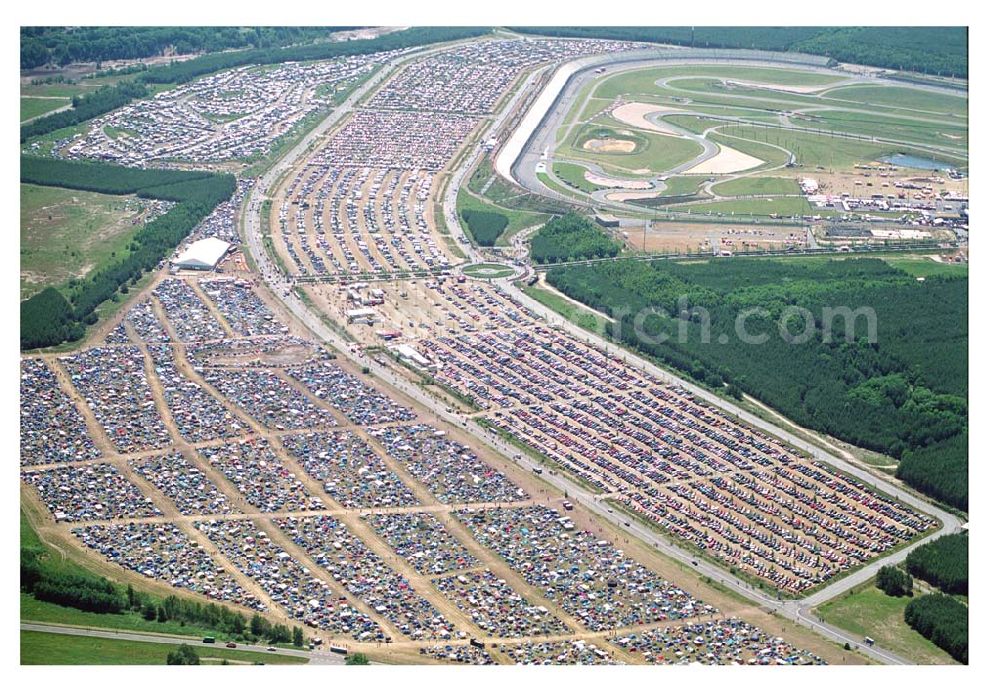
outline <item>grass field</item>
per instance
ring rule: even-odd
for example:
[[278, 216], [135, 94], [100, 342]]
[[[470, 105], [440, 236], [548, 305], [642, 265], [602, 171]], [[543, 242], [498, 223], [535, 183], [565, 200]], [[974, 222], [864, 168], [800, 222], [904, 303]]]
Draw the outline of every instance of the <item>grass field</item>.
[[662, 94], [666, 91], [655, 83], [661, 79], [681, 76], [686, 77], [696, 76], [732, 78], [750, 82], [802, 86], [814, 86], [832, 84], [843, 79], [840, 76], [784, 69], [735, 66], [695, 65], [686, 65], [681, 67], [649, 68], [617, 74], [602, 81], [593, 93], [598, 97], [613, 98], [622, 93], [634, 94], [639, 93]]
[[678, 175], [669, 178], [666, 182], [666, 189], [661, 195], [669, 196], [693, 194], [697, 192], [700, 185], [706, 181], [710, 177], [694, 175]]
[[757, 176], [740, 178], [718, 184], [712, 187], [715, 193], [722, 196], [773, 195], [793, 195], [801, 193], [798, 184], [792, 178], [766, 177]]
[[544, 223], [548, 219], [548, 215], [528, 211], [512, 210], [482, 199], [474, 195], [463, 187], [459, 191], [456, 206], [462, 227], [468, 232], [468, 228], [461, 218], [463, 210], [472, 210], [486, 212], [493, 212], [502, 214], [508, 218], [508, 225], [496, 242], [498, 246], [508, 245], [510, 236], [526, 228]]
[[693, 213], [714, 213], [763, 216], [772, 214], [785, 215], [811, 215], [819, 213], [804, 197], [775, 197], [750, 199], [728, 200], [706, 203], [698, 203], [681, 205], [674, 208], [677, 212], [684, 212], [689, 210]]
[[592, 313], [585, 310], [566, 297], [549, 289], [531, 286], [526, 286], [521, 289], [528, 295], [542, 304], [584, 329], [600, 335], [605, 334], [605, 319], [599, 317]]
[[[616, 172], [637, 175], [647, 175], [665, 172], [680, 164], [697, 156], [703, 150], [697, 142], [677, 137], [655, 134], [625, 127], [616, 127], [612, 132], [603, 127], [586, 126], [582, 129], [571, 144], [565, 144], [557, 150], [557, 157], [561, 157], [592, 162], [612, 173]], [[589, 140], [601, 137], [608, 137], [637, 142], [636, 148], [633, 152], [623, 153], [606, 153], [584, 150], [583, 145]]]
[[552, 170], [559, 179], [568, 184], [588, 194], [603, 188], [589, 181], [585, 178], [586, 169], [578, 165], [562, 162], [555, 162], [552, 166]]
[[[657, 103], [685, 111], [662, 118], [699, 134], [722, 123], [711, 115], [778, 123], [778, 113], [808, 107], [808, 116], [790, 115], [794, 125], [844, 135], [825, 135], [807, 131], [769, 130], [740, 127], [744, 136], [790, 149], [803, 166], [845, 170], [860, 162], [867, 162], [898, 149], [907, 149], [914, 154], [939, 157], [945, 162], [960, 167], [967, 165], [967, 98], [928, 92], [896, 85], [838, 86], [847, 76], [774, 68], [709, 65], [687, 65], [644, 69], [616, 74], [598, 81], [592, 92], [600, 108], [618, 99]], [[759, 147], [749, 143], [733, 147], [780, 165], [782, 159], [774, 148], [765, 156], [743, 148]], [[827, 97], [822, 89], [815, 92], [787, 92], [766, 86], [831, 87]], [[934, 146], [945, 151], [936, 153], [915, 146]], [[894, 142], [871, 142], [872, 136]], [[735, 132], [737, 127], [727, 126], [724, 132]]]
[[890, 86], [848, 86], [848, 87], [833, 89], [824, 95], [824, 99], [845, 101], [853, 103], [882, 105], [898, 109], [904, 109], [957, 115], [961, 117], [968, 117], [968, 99], [962, 97], [916, 89]]
[[187, 624], [183, 625], [174, 621], [161, 622], [145, 620], [140, 613], [111, 614], [90, 612], [37, 600], [30, 594], [20, 593], [20, 618], [25, 621], [98, 628], [111, 630], [173, 634], [186, 637], [195, 637], [203, 635], [206, 631], [218, 635], [217, 631]]
[[[859, 635], [872, 637], [878, 645], [898, 654], [918, 664], [957, 664], [947, 654], [906, 624], [903, 615], [906, 605], [913, 599], [906, 597], [890, 597], [874, 586], [872, 581], [849, 593], [838, 597], [819, 606], [816, 613], [823, 621]], [[919, 595], [919, 590], [914, 588], [915, 595]]]
[[[81, 636], [65, 635], [31, 631], [20, 631], [21, 665], [165, 665], [167, 654], [177, 649], [174, 645]], [[269, 664], [305, 664], [308, 658], [275, 654], [244, 651], [219, 647], [195, 646], [194, 650], [199, 656], [203, 664], [221, 664], [222, 660], [240, 664], [264, 663]]]
[[133, 197], [111, 196], [81, 191], [21, 184], [20, 189], [20, 223], [21, 299], [28, 297], [50, 285], [59, 286], [75, 276], [82, 276], [121, 257], [140, 226], [132, 223], [140, 214], [144, 204]]
[[70, 100], [66, 98], [54, 99], [48, 98], [20, 97], [20, 122], [40, 116], [69, 104]]
[[[721, 134], [741, 135], [752, 140], [744, 142], [730, 138], [717, 138], [710, 133], [710, 137], [749, 154], [755, 154], [752, 150], [764, 147], [753, 143], [772, 144], [793, 152], [798, 163], [806, 167], [819, 167], [845, 170], [852, 169], [854, 164], [872, 161], [883, 155], [904, 151], [923, 156], [927, 154], [903, 145], [888, 143], [874, 143], [845, 138], [828, 134], [799, 131], [730, 126], [719, 130]], [[949, 156], [937, 155], [944, 161], [952, 161]]]
[[828, 131], [833, 131], [864, 136], [898, 140], [921, 144], [949, 147], [963, 153], [968, 146], [967, 127], [956, 125], [949, 126], [936, 121], [932, 122], [915, 121], [876, 115], [871, 113], [834, 111], [809, 111], [810, 119], [794, 119], [797, 125]]
[[670, 114], [659, 117], [664, 123], [676, 125], [694, 133], [701, 134], [706, 130], [712, 127], [726, 125], [732, 123], [725, 120], [711, 118], [699, 115], [690, 115]]
[[914, 256], [884, 257], [885, 262], [915, 277], [922, 277], [943, 275], [948, 276], [950, 275], [968, 277], [968, 263], [954, 264], [949, 264], [935, 261], [927, 257]]
[[512, 268], [502, 264], [488, 263], [483, 263], [465, 266], [462, 270], [464, 274], [473, 278], [486, 279], [507, 277], [515, 273]]

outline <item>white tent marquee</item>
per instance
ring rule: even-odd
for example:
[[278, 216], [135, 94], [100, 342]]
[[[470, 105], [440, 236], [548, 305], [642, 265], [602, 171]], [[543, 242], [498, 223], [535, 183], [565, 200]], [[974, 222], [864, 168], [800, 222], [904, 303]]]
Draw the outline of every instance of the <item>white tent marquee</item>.
[[230, 243], [214, 237], [210, 237], [193, 243], [172, 262], [178, 268], [185, 269], [212, 270], [224, 256], [230, 247]]

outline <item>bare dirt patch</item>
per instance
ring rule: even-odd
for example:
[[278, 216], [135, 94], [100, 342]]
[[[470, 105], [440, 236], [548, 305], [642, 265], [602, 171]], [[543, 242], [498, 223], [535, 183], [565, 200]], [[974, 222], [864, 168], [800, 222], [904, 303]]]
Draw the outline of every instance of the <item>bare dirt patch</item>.
[[805, 241], [805, 231], [794, 227], [761, 225], [747, 226], [736, 226], [725, 224], [661, 222], [653, 224], [649, 231], [644, 232], [642, 227], [630, 227], [622, 229], [631, 247], [637, 250], [645, 248], [646, 252], [712, 253], [716, 248], [736, 252], [783, 249], [793, 245], [802, 245]]
[[633, 152], [636, 147], [636, 142], [628, 140], [611, 138], [607, 139], [589, 139], [584, 143], [583, 148], [588, 151], [603, 153], [610, 153], [627, 154]]

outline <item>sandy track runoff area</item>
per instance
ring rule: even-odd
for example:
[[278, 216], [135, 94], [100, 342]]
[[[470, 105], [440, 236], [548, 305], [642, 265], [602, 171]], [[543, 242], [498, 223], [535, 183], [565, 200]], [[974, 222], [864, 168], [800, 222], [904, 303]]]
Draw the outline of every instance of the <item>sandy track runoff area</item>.
[[684, 172], [684, 174], [695, 175], [727, 174], [734, 173], [751, 169], [765, 162], [760, 159], [723, 145], [719, 145], [719, 153]]
[[612, 116], [623, 123], [636, 128], [673, 136], [679, 136], [673, 130], [650, 121], [646, 117], [651, 114], [664, 114], [682, 112], [674, 108], [670, 108], [655, 104], [637, 102], [633, 102], [616, 107], [612, 112]]

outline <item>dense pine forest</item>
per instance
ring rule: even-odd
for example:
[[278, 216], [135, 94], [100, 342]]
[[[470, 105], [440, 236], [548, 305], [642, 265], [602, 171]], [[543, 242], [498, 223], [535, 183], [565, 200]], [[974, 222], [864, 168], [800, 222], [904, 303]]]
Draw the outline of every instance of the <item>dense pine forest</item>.
[[619, 39], [707, 48], [726, 48], [797, 52], [825, 56], [837, 61], [863, 64], [877, 67], [968, 78], [968, 41], [966, 27], [515, 27], [518, 32], [552, 36]]
[[915, 599], [907, 605], [904, 615], [907, 624], [947, 652], [956, 660], [964, 664], [968, 664], [968, 607], [953, 597], [941, 594], [929, 594]]
[[136, 99], [146, 97], [149, 92], [145, 85], [131, 81], [123, 81], [113, 86], [104, 86], [92, 93], [73, 97], [71, 103], [73, 108], [42, 117], [21, 127], [20, 138], [21, 142], [64, 128], [70, 127], [124, 106]]
[[969, 578], [968, 561], [968, 536], [964, 534], [949, 534], [941, 537], [912, 551], [906, 558], [906, 569], [910, 574], [931, 584], [947, 593], [967, 595]]
[[[606, 313], [618, 320], [608, 325], [608, 334], [708, 385], [738, 397], [745, 391], [797, 422], [854, 444], [903, 459], [897, 474], [913, 486], [961, 509], [967, 506], [968, 282], [964, 277], [928, 277], [923, 283], [877, 259], [804, 260], [740, 259], [686, 263], [664, 260], [649, 262], [622, 260], [583, 266], [554, 267], [547, 274], [548, 282], [574, 299]], [[815, 323], [813, 333], [794, 345], [782, 337], [781, 318], [786, 317], [785, 337], [808, 333], [809, 319]], [[846, 316], [823, 308], [845, 308], [862, 313], [869, 307], [875, 318]], [[740, 321], [747, 336], [738, 335]], [[637, 322], [647, 335], [638, 336]]]
[[115, 195], [135, 194], [140, 197], [172, 201], [176, 204], [163, 215], [143, 226], [135, 235], [123, 259], [68, 285], [63, 292], [51, 287], [20, 303], [20, 336], [22, 350], [46, 347], [82, 338], [86, 325], [97, 322], [96, 308], [104, 302], [126, 292], [147, 272], [157, 267], [214, 207], [230, 197], [235, 190], [235, 178], [229, 175], [169, 170], [145, 170], [101, 164], [23, 157], [21, 161], [21, 182], [97, 192]]
[[619, 254], [621, 246], [610, 238], [605, 232], [589, 219], [574, 213], [570, 213], [565, 215], [548, 220], [545, 225], [532, 236], [530, 243], [530, 255], [532, 260], [539, 263], [553, 263], [595, 258], [615, 257]]
[[268, 48], [326, 39], [333, 32], [353, 27], [75, 27], [21, 27], [20, 69], [30, 69], [49, 64], [65, 65], [74, 62], [97, 62], [109, 60], [129, 60], [157, 56], [170, 49], [177, 54], [207, 53], [244, 48]]

